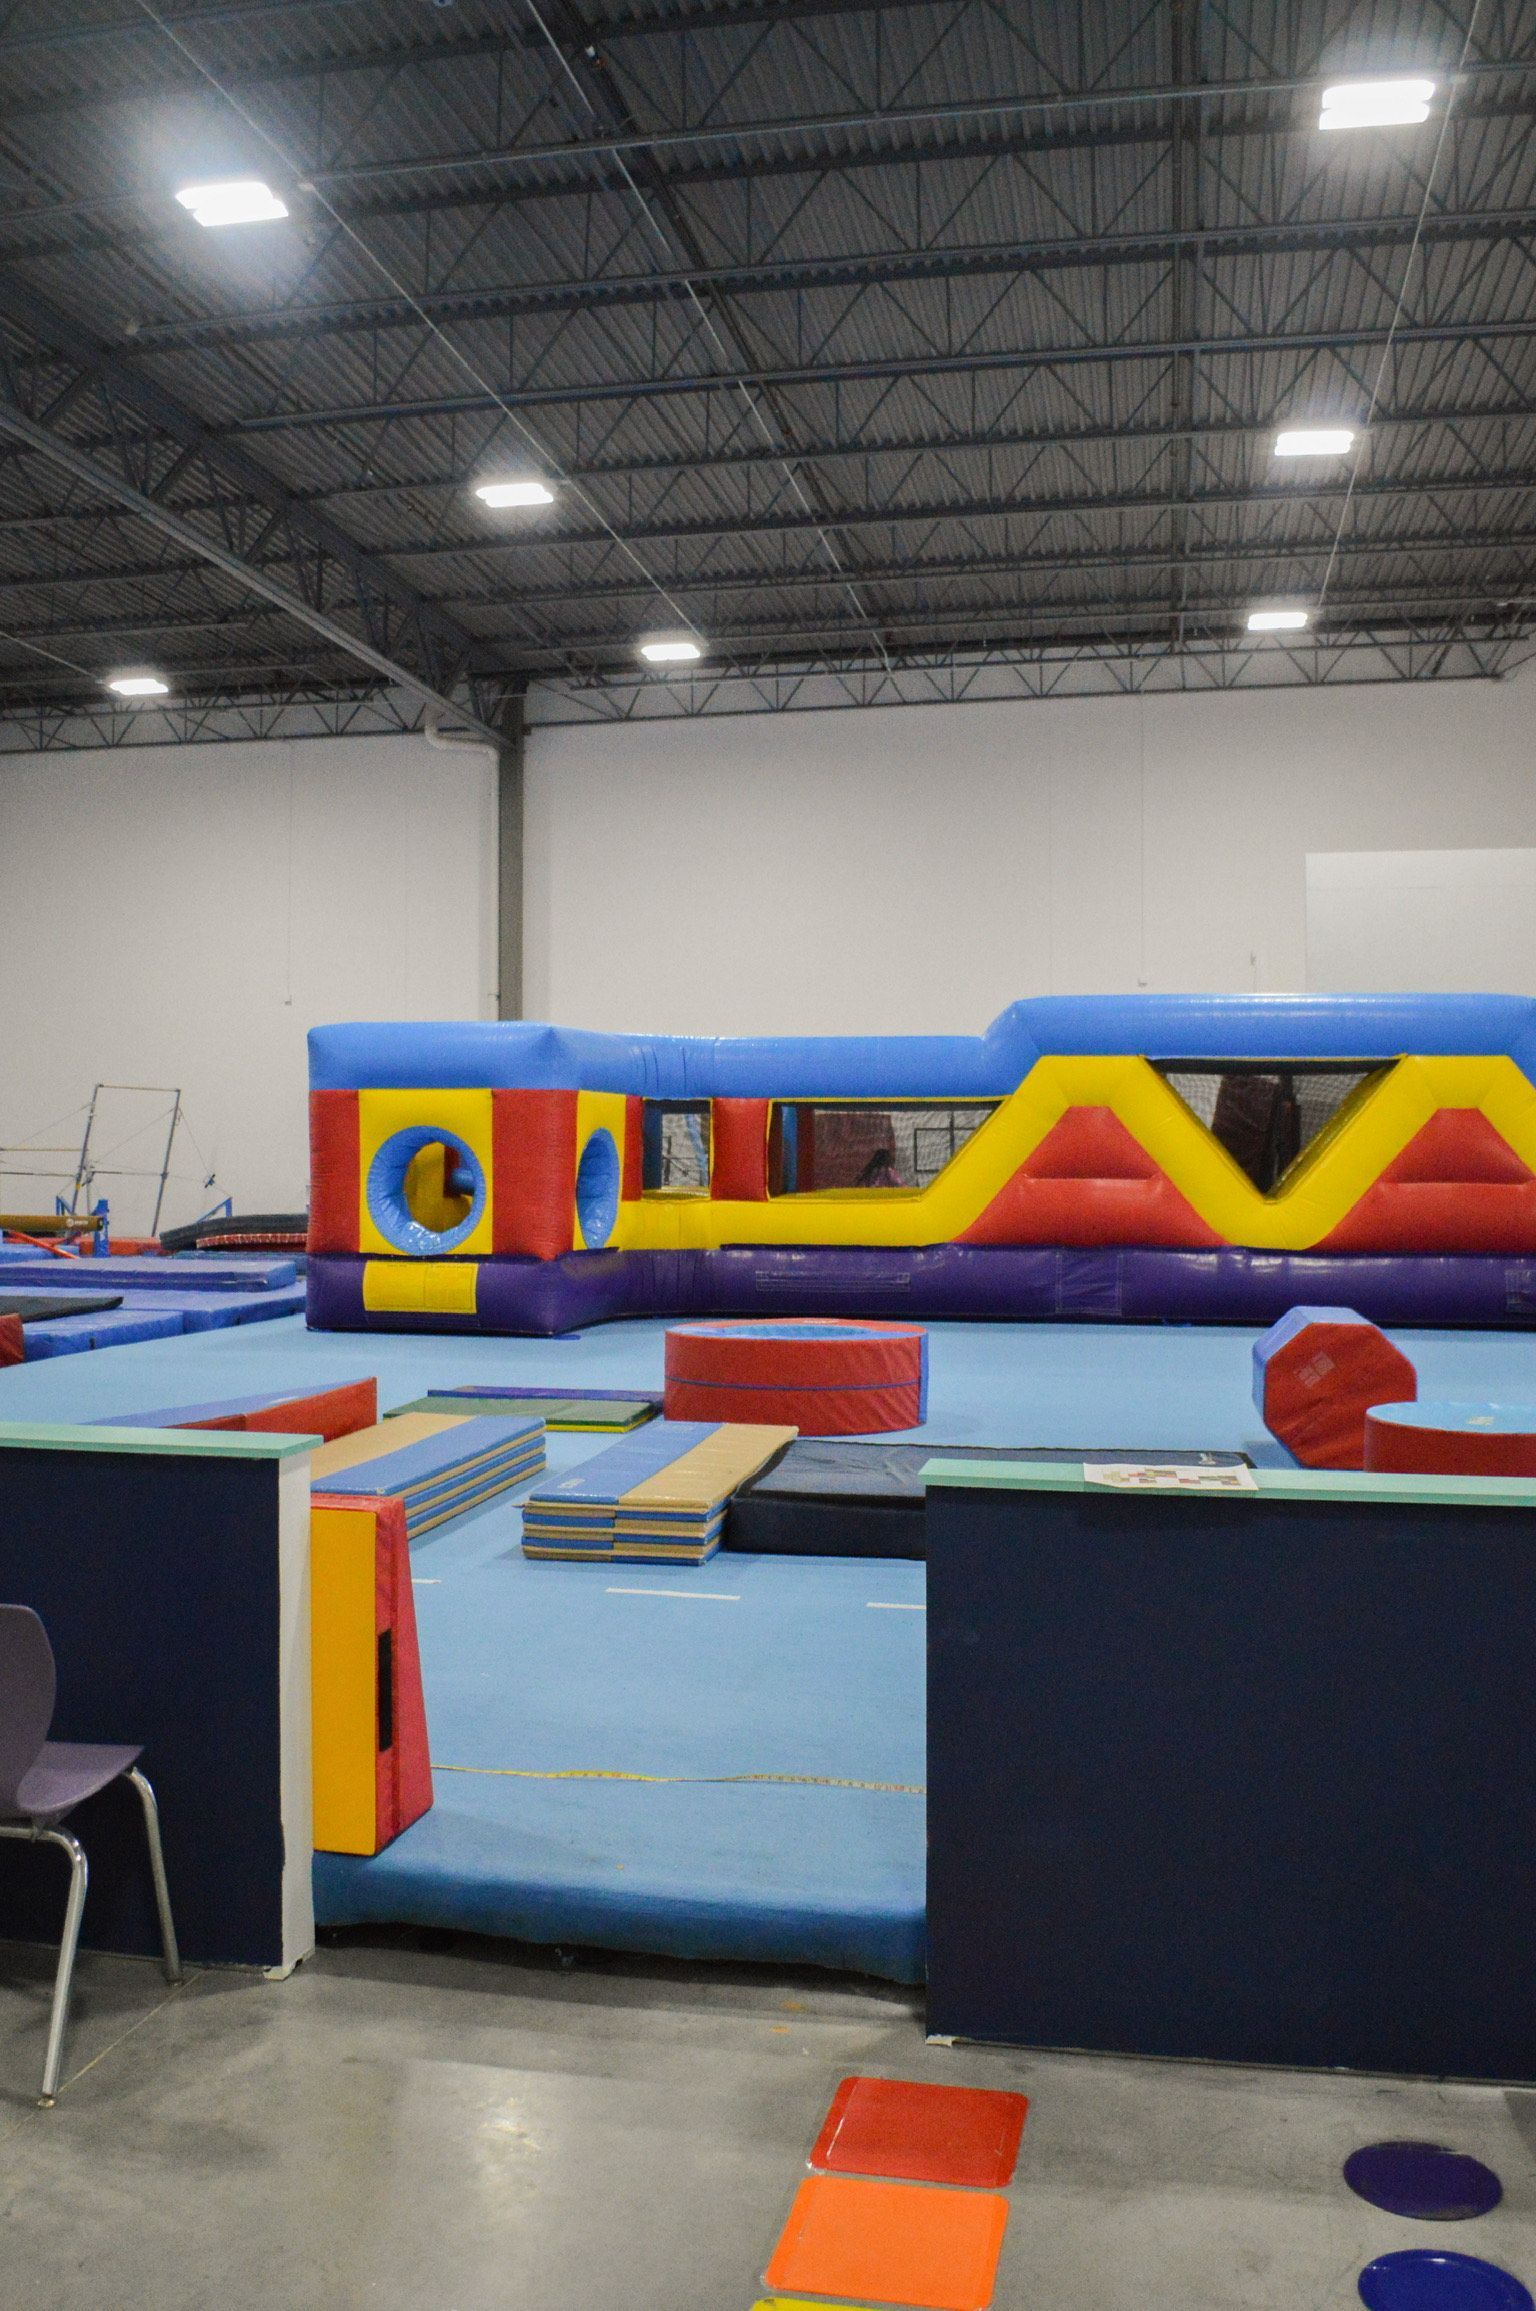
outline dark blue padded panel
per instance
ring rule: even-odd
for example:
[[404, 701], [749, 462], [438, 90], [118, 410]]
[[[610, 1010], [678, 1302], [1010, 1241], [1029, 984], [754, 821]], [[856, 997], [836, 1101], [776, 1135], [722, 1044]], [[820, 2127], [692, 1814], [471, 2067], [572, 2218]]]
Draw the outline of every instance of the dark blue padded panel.
[[1536, 1692], [1530, 1675], [1529, 1630], [1536, 1621], [1536, 1510], [1427, 1504], [974, 1489], [931, 1485], [929, 1493], [930, 2029], [948, 2035], [1184, 2057], [1501, 2079], [1536, 2078], [1536, 2012], [1529, 1995], [1528, 1919], [1536, 1903]]

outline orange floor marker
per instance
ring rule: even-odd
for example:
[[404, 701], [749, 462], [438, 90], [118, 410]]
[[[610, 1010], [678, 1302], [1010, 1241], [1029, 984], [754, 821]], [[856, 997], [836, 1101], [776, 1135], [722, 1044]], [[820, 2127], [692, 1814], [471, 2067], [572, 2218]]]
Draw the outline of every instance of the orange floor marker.
[[801, 2184], [789, 2218], [765, 2274], [766, 2285], [840, 2299], [918, 2307], [918, 2311], [987, 2311], [1009, 2211], [1006, 2199], [998, 2194], [925, 2188], [915, 2184], [813, 2176]]
[[906, 2081], [854, 2077], [842, 2080], [808, 2162], [814, 2169], [999, 2190], [1012, 2179], [1028, 2107], [1028, 2098], [1012, 2092]]

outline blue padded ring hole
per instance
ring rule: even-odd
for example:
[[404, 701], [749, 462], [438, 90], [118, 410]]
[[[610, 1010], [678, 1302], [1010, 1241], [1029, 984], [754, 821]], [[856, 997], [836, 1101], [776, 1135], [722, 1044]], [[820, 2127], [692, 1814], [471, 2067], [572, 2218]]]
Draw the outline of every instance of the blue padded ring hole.
[[600, 1250], [611, 1237], [618, 1215], [622, 1178], [622, 1169], [618, 1149], [611, 1132], [600, 1128], [591, 1134], [582, 1152], [576, 1176], [576, 1209], [583, 1245], [589, 1250]]
[[484, 1215], [488, 1195], [484, 1172], [472, 1149], [455, 1134], [436, 1126], [419, 1126], [395, 1132], [380, 1146], [369, 1168], [366, 1191], [369, 1214], [380, 1235], [395, 1249], [418, 1257], [451, 1253], [471, 1236]]

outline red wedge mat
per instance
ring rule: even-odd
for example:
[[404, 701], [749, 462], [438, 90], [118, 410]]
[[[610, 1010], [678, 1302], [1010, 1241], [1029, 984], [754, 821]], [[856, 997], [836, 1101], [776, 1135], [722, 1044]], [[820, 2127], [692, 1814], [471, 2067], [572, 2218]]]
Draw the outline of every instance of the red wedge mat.
[[1001, 2189], [1013, 2177], [1029, 2100], [1018, 2093], [853, 2076], [840, 2083], [809, 2161], [814, 2169], [986, 2189]]

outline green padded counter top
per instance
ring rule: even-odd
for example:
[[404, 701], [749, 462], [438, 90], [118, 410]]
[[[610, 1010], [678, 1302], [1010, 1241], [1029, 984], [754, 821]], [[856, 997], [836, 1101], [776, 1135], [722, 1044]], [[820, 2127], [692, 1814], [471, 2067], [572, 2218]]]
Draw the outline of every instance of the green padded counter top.
[[0, 1448], [89, 1453], [155, 1453], [183, 1456], [278, 1459], [312, 1451], [322, 1441], [318, 1436], [263, 1432], [144, 1428], [97, 1425], [0, 1423]]
[[[1237, 1489], [1177, 1487], [1184, 1498], [1232, 1503], [1307, 1499], [1371, 1503], [1536, 1508], [1536, 1479], [1521, 1477], [1475, 1477], [1262, 1468], [1249, 1471], [1253, 1485]], [[924, 1464], [921, 1474], [925, 1486], [1022, 1491], [1077, 1492], [1135, 1498], [1139, 1488], [1106, 1486], [1085, 1478], [1083, 1461], [1066, 1456], [1055, 1462], [1020, 1463], [946, 1459], [940, 1456]], [[1139, 1496], [1166, 1500], [1173, 1488], [1147, 1488]], [[1126, 1465], [1145, 1465], [1128, 1456]]]

